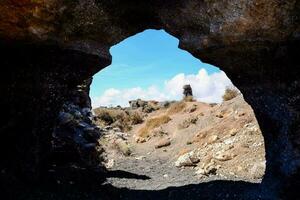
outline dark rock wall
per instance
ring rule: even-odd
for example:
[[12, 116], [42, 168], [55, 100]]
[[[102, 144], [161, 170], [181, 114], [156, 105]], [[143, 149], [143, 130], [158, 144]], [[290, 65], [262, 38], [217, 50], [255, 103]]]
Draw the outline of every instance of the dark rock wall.
[[[77, 85], [82, 83], [86, 79], [90, 78], [96, 71], [96, 67], [101, 63], [106, 65], [110, 64], [110, 60], [100, 59], [96, 56], [91, 56], [71, 50], [63, 50], [55, 46], [41, 46], [18, 44], [3, 44], [1, 47], [1, 97], [0, 104], [4, 115], [1, 121], [1, 138], [0, 143], [1, 165], [1, 180], [10, 181], [23, 180], [30, 181], [35, 181], [40, 177], [42, 166], [48, 162], [51, 145], [53, 128], [62, 105], [66, 101], [77, 91]], [[87, 70], [81, 66], [92, 66]], [[79, 101], [85, 104], [91, 102]]]
[[111, 0], [107, 1], [95, 0], [48, 0], [4, 0], [0, 2], [1, 74], [1, 97], [0, 104], [5, 117], [0, 126], [1, 134], [0, 148], [1, 160], [1, 180], [14, 182], [20, 180], [38, 180], [43, 170], [43, 166], [47, 161], [47, 155], [51, 148], [51, 134], [59, 111], [64, 103], [76, 89], [77, 85], [81, 84], [95, 73], [110, 64], [111, 59], [108, 48], [128, 37], [148, 28], [163, 29], [180, 40], [179, 46], [203, 61], [217, 66], [224, 70], [234, 83], [243, 93], [245, 98], [254, 110], [265, 138], [267, 158], [267, 171], [262, 186], [278, 193], [278, 188], [287, 184], [287, 191], [297, 187], [299, 174], [299, 157], [300, 143], [299, 118], [300, 66], [298, 58], [300, 33], [300, 2], [296, 0], [279, 1], [275, 0], [231, 0], [227, 1], [207, 0], [152, 0], [148, 1], [134, 0]]
[[[242, 92], [246, 100], [254, 110], [264, 136], [265, 142], [267, 167], [265, 176], [262, 185], [269, 189], [278, 191], [274, 185], [278, 184], [282, 186], [292, 184], [297, 188], [299, 177], [299, 166], [300, 162], [299, 147], [299, 125], [300, 121], [299, 114], [300, 105], [299, 98], [299, 91], [300, 87], [299, 82], [300, 73], [299, 62], [297, 52], [299, 52], [299, 41], [291, 41], [269, 45], [266, 44], [255, 51], [245, 51], [246, 47], [237, 48], [238, 52], [226, 52], [226, 56], [220, 61], [216, 61], [217, 65], [221, 66], [233, 82]], [[236, 56], [239, 61], [235, 62], [232, 56]], [[287, 192], [289, 194], [295, 194], [297, 193]], [[235, 65], [238, 69], [234, 68]]]

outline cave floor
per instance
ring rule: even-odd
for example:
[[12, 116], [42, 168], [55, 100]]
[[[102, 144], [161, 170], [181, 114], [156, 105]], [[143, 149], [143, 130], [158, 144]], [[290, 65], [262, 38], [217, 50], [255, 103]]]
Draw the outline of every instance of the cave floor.
[[[195, 175], [195, 171], [193, 167], [189, 167], [179, 168], [175, 167], [173, 162], [168, 159], [164, 159], [163, 157], [154, 157], [132, 156], [130, 157], [124, 157], [116, 160], [114, 166], [111, 171], [118, 175], [114, 177], [107, 178], [106, 184], [110, 184], [117, 188], [125, 188], [135, 190], [160, 190], [165, 189], [169, 187], [179, 187], [192, 184], [197, 184], [220, 180], [227, 181], [240, 181], [251, 182], [248, 180], [244, 180], [239, 177], [233, 176], [224, 176], [220, 175], [200, 176]], [[260, 182], [262, 180], [251, 180], [252, 183], [256, 182]]]

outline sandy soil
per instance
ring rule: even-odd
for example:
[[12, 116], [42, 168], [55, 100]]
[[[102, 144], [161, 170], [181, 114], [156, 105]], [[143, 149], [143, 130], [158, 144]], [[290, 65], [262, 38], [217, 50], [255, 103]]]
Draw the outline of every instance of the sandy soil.
[[[190, 184], [194, 184], [216, 180], [241, 180], [255, 183], [260, 182], [264, 174], [265, 166], [265, 154], [263, 137], [260, 130], [251, 107], [243, 100], [242, 95], [218, 105], [212, 105], [199, 102], [185, 102], [185, 108], [178, 112], [168, 114], [168, 109], [163, 108], [149, 114], [145, 117], [144, 123], [134, 126], [130, 132], [122, 133], [111, 131], [101, 141], [107, 152], [107, 165], [110, 171], [119, 170], [139, 175], [145, 175], [142, 179], [115, 178], [110, 178], [106, 181], [116, 187], [125, 187], [131, 189], [156, 190], [163, 189], [172, 186], [181, 186]], [[136, 142], [139, 135], [139, 130], [144, 127], [148, 119], [157, 117], [167, 114], [171, 119], [169, 122], [149, 131], [149, 135], [145, 138], [145, 142]], [[171, 144], [156, 149], [157, 144], [164, 144], [166, 140]], [[195, 163], [181, 163], [179, 162], [187, 158]], [[130, 149], [130, 155], [124, 156], [124, 149]], [[116, 148], [117, 143], [125, 144], [125, 148]], [[176, 166], [176, 163], [181, 164]]]

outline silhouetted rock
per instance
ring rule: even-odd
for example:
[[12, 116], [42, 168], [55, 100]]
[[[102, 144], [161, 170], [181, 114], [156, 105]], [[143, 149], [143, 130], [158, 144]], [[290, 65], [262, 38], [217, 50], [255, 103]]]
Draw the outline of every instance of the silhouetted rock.
[[189, 85], [184, 85], [183, 88], [183, 93], [184, 97], [189, 97], [189, 96], [193, 97], [193, 94], [191, 86], [188, 84]]

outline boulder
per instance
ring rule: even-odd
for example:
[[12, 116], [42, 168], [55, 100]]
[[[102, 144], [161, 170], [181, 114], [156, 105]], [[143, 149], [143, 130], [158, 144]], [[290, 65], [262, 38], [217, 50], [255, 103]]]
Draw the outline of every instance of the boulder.
[[232, 153], [226, 152], [217, 152], [214, 156], [215, 159], [221, 161], [227, 161], [233, 159], [236, 155]]
[[200, 160], [197, 156], [195, 152], [196, 151], [192, 151], [190, 152], [185, 154], [179, 157], [175, 163], [175, 166], [178, 167], [191, 166], [195, 166]]
[[209, 176], [211, 174], [216, 174], [216, 171], [221, 167], [220, 165], [216, 165], [215, 161], [214, 160], [210, 160], [210, 162], [209, 163], [205, 163], [200, 166], [196, 172], [196, 174], [200, 175]]
[[158, 102], [154, 101], [144, 101], [140, 99], [136, 99], [138, 100], [133, 100], [129, 101], [130, 106], [133, 110], [134, 109], [142, 108], [142, 111], [146, 113], [148, 113], [152, 112], [158, 108]]
[[183, 93], [184, 97], [188, 97], [191, 96], [192, 98], [193, 94], [192, 89], [190, 85], [188, 84], [186, 85], [184, 85], [183, 88]]
[[156, 149], [164, 147], [171, 145], [171, 141], [170, 140], [165, 138], [166, 139], [161, 139], [155, 146]]

